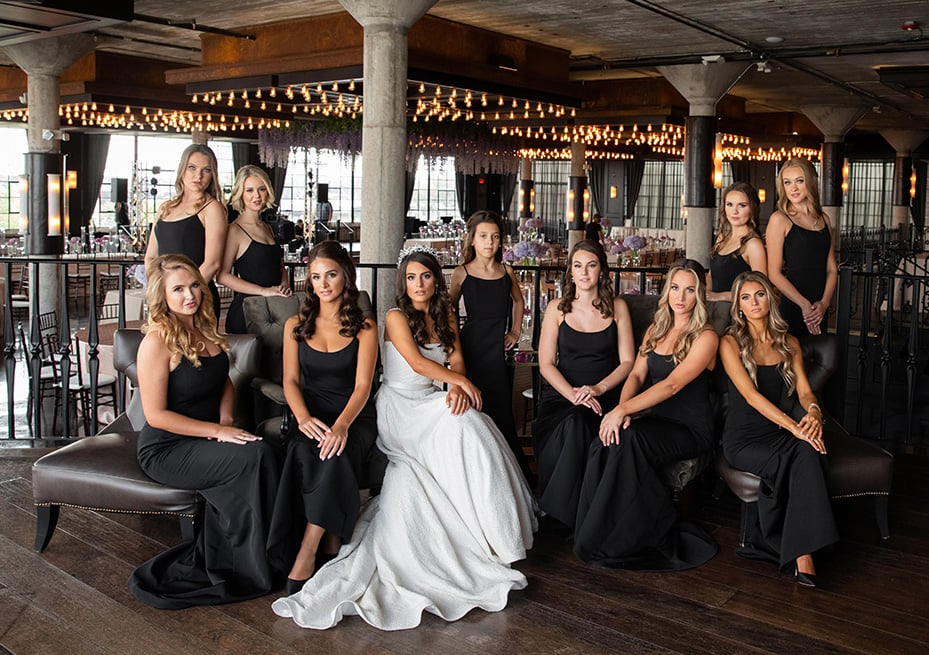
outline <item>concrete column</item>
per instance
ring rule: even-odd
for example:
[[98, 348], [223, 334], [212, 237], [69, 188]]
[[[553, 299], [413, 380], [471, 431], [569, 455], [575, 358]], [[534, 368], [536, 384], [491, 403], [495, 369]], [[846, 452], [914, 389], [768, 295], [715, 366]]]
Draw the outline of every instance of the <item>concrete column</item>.
[[573, 213], [573, 220], [570, 215], [565, 217], [568, 221], [567, 232], [567, 244], [569, 252], [576, 243], [584, 238], [584, 192], [587, 187], [586, 173], [585, 169], [586, 161], [586, 144], [581, 141], [574, 141], [571, 148], [572, 152], [571, 168], [569, 180], [567, 205], [569, 212]]
[[718, 102], [751, 65], [744, 62], [720, 62], [657, 67], [659, 71], [689, 103], [689, 116], [686, 123], [687, 131], [685, 150], [685, 184], [684, 205], [686, 213], [685, 244], [687, 256], [708, 266], [717, 214], [715, 193], [713, 185], [713, 152], [715, 147], [716, 123], [716, 106]]
[[842, 180], [842, 169], [844, 161], [844, 136], [865, 112], [865, 108], [824, 105], [806, 105], [800, 109], [824, 135], [821, 162], [821, 185], [820, 194], [823, 211], [830, 217], [835, 235], [834, 239], [836, 250], [840, 249], [839, 236], [841, 232], [841, 211], [843, 192], [841, 188]]
[[[403, 240], [404, 196], [407, 145], [406, 114], [407, 60], [407, 30], [438, 0], [339, 0], [341, 4], [364, 29], [364, 102], [362, 151], [363, 155], [361, 261], [365, 263], [395, 263]], [[394, 271], [384, 271], [378, 278], [378, 306], [379, 320], [394, 304]], [[362, 285], [370, 289], [370, 280], [362, 280]]]
[[[27, 99], [28, 117], [27, 138], [29, 151], [25, 156], [24, 170], [29, 177], [29, 195], [28, 202], [29, 230], [26, 242], [26, 254], [31, 255], [63, 253], [63, 236], [48, 237], [47, 173], [61, 173], [60, 142], [61, 135], [58, 111], [60, 100], [60, 76], [68, 68], [93, 49], [95, 38], [88, 34], [69, 34], [3, 47], [3, 52], [27, 74]], [[59, 293], [59, 270], [53, 266], [43, 266], [39, 268], [38, 292], [40, 313], [58, 309]], [[44, 138], [47, 131], [53, 138]]]
[[911, 225], [910, 202], [910, 177], [913, 171], [913, 163], [912, 154], [926, 139], [929, 135], [929, 131], [921, 130], [886, 129], [879, 132], [895, 150], [896, 154], [893, 183], [893, 204], [892, 219], [894, 227]]

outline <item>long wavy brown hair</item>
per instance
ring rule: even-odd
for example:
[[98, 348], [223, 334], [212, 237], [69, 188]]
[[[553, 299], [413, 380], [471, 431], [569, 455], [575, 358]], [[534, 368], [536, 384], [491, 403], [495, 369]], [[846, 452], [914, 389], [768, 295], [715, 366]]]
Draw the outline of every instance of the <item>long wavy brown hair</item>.
[[478, 226], [484, 223], [493, 223], [498, 227], [501, 243], [494, 255], [495, 262], [502, 262], [503, 247], [502, 243], [504, 232], [504, 224], [501, 215], [497, 212], [485, 210], [481, 210], [471, 215], [467, 222], [467, 230], [464, 242], [462, 263], [466, 264], [474, 260], [476, 256], [475, 249], [473, 243]]
[[194, 325], [206, 339], [225, 351], [229, 351], [229, 345], [224, 336], [217, 331], [217, 322], [207, 284], [197, 266], [187, 256], [176, 254], [162, 255], [152, 261], [146, 270], [148, 285], [146, 293], [149, 315], [147, 324], [143, 327], [143, 331], [158, 330], [170, 352], [183, 355], [197, 368], [201, 365], [194, 340], [190, 332], [168, 308], [166, 298], [165, 277], [167, 272], [177, 270], [185, 270], [195, 277], [201, 288], [201, 301], [193, 320]]
[[788, 324], [781, 316], [779, 312], [780, 293], [763, 273], [756, 271], [750, 271], [739, 274], [734, 281], [732, 291], [731, 322], [728, 332], [737, 341], [743, 365], [757, 388], [757, 364], [754, 358], [755, 339], [751, 333], [748, 322], [739, 307], [739, 297], [745, 283], [754, 282], [760, 284], [764, 289], [768, 298], [769, 311], [767, 316], [766, 329], [772, 340], [772, 348], [780, 355], [779, 371], [788, 389], [788, 395], [792, 394], [796, 387], [796, 374], [793, 368], [793, 353], [788, 340]]
[[803, 171], [803, 175], [809, 201], [815, 215], [822, 219], [824, 215], [820, 201], [819, 182], [818, 175], [811, 162], [803, 158], [790, 158], [778, 171], [776, 179], [778, 197], [777, 208], [788, 217], [796, 215], [796, 210], [791, 209], [791, 203], [784, 189], [783, 176], [785, 171], [789, 168], [799, 168]]
[[191, 155], [198, 153], [207, 156], [211, 170], [211, 182], [204, 195], [202, 202], [195, 207], [197, 211], [213, 200], [222, 203], [223, 194], [218, 179], [218, 164], [216, 156], [212, 149], [205, 145], [199, 144], [191, 144], [182, 152], [176, 176], [175, 185], [176, 195], [161, 205], [159, 218], [164, 218], [175, 208], [181, 204], [185, 190], [183, 178]]
[[[358, 304], [359, 291], [355, 281], [355, 268], [351, 258], [343, 247], [337, 241], [322, 241], [310, 250], [307, 261], [307, 271], [317, 259], [328, 259], [334, 261], [340, 268], [344, 282], [340, 305], [339, 315], [341, 326], [339, 333], [347, 337], [355, 337], [360, 330], [369, 327]], [[313, 289], [312, 282], [308, 279], [306, 283], [306, 294], [300, 310], [298, 321], [291, 336], [296, 340], [309, 340], [315, 333], [316, 327], [315, 322], [320, 310], [320, 301]]]
[[573, 303], [576, 298], [576, 286], [571, 273], [575, 254], [580, 251], [592, 253], [597, 257], [600, 265], [600, 273], [598, 277], [597, 297], [593, 302], [593, 306], [598, 309], [603, 317], [607, 318], [613, 316], [613, 304], [614, 298], [606, 254], [601, 244], [597, 241], [584, 239], [576, 243], [570, 252], [565, 277], [564, 292], [561, 300], [558, 305], [558, 309], [565, 314], [570, 313]]
[[452, 304], [447, 285], [439, 262], [431, 253], [416, 251], [409, 254], [401, 260], [398, 266], [396, 282], [396, 305], [406, 315], [415, 342], [422, 348], [429, 343], [429, 333], [427, 328], [426, 313], [415, 308], [407, 293], [406, 278], [407, 267], [410, 262], [416, 262], [426, 267], [432, 274], [435, 281], [435, 291], [429, 302], [428, 313], [433, 322], [434, 331], [447, 354], [454, 350], [455, 334], [449, 322]]
[[750, 184], [743, 182], [734, 182], [723, 191], [718, 217], [718, 225], [716, 239], [711, 254], [714, 255], [718, 254], [722, 246], [732, 233], [732, 227], [728, 219], [725, 204], [728, 194], [732, 192], [741, 192], [748, 198], [750, 211], [748, 224], [749, 232], [741, 238], [737, 252], [741, 252], [750, 239], [761, 237], [757, 231], [757, 224], [760, 211], [760, 203], [756, 189]]
[[692, 259], [681, 259], [672, 264], [667, 274], [648, 335], [638, 351], [644, 356], [655, 350], [657, 345], [670, 331], [674, 325], [674, 315], [670, 305], [669, 297], [673, 278], [678, 271], [685, 271], [691, 274], [696, 282], [696, 302], [687, 325], [675, 342], [673, 352], [673, 362], [678, 364], [685, 359], [693, 343], [707, 327], [708, 314], [706, 306], [706, 271], [700, 263]]

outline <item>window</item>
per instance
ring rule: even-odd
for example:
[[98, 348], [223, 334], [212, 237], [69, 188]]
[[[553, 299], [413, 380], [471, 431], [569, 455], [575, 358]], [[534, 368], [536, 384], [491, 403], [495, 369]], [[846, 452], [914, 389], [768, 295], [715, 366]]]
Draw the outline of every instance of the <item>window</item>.
[[332, 205], [333, 211], [331, 220], [348, 222], [359, 221], [361, 216], [361, 180], [362, 160], [361, 156], [345, 158], [331, 151], [320, 151], [313, 149], [292, 150], [289, 162], [283, 190], [279, 200], [280, 212], [287, 215], [294, 221], [303, 218], [306, 222], [314, 215], [317, 198], [317, 184], [328, 184], [328, 200]]
[[849, 163], [849, 173], [848, 190], [845, 200], [845, 209], [842, 213], [842, 225], [840, 229], [867, 228], [889, 226], [891, 222], [893, 176], [894, 162], [861, 161]]
[[634, 212], [634, 224], [639, 227], [683, 229], [682, 213], [684, 186], [683, 179], [684, 170], [683, 161], [646, 161], [640, 190]]
[[[552, 242], [558, 241], [565, 242], [567, 229], [566, 220], [568, 183], [571, 169], [571, 161], [534, 161], [532, 165], [532, 176], [534, 181], [535, 199], [535, 214], [543, 220], [543, 230], [547, 241]], [[517, 192], [513, 197], [519, 197]]]
[[424, 157], [420, 156], [417, 167], [414, 187], [408, 215], [414, 216], [420, 220], [426, 221], [444, 216], [459, 217], [459, 210], [457, 204], [454, 158], [450, 157], [428, 160]]
[[0, 229], [7, 229], [18, 230], [19, 224], [20, 203], [19, 198], [19, 176], [23, 174], [25, 162], [22, 154], [28, 152], [27, 133], [25, 128], [0, 127], [0, 140], [4, 145], [4, 151], [10, 155], [0, 158]]

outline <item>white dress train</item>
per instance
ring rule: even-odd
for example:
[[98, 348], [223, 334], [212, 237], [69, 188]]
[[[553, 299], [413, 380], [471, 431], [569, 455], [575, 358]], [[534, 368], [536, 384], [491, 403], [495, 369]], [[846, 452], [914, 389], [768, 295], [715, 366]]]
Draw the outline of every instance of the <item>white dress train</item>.
[[[415, 373], [390, 341], [384, 343], [384, 380], [376, 399], [379, 446], [389, 459], [381, 493], [368, 504], [358, 521], [351, 542], [343, 546], [337, 557], [321, 568], [299, 593], [273, 601], [272, 609], [281, 617], [291, 617], [300, 626], [318, 629], [332, 628], [344, 615], [359, 615], [368, 623], [385, 631], [417, 627], [425, 610], [449, 621], [458, 620], [474, 607], [497, 612], [506, 606], [509, 590], [525, 588], [527, 581], [522, 573], [510, 567], [510, 563], [524, 558], [537, 526], [534, 499], [502, 434], [487, 416], [472, 409], [453, 417], [445, 403], [445, 393], [430, 379]], [[428, 358], [444, 364], [445, 353], [437, 343], [419, 350]]]

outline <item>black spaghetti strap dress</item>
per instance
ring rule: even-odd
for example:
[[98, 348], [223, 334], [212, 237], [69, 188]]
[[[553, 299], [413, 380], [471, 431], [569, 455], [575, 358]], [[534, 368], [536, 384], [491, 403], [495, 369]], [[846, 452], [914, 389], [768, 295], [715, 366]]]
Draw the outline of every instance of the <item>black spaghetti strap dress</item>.
[[[197, 490], [206, 502], [202, 524], [194, 540], [180, 543], [138, 567], [129, 578], [129, 589], [137, 599], [156, 608], [170, 609], [235, 602], [264, 595], [272, 590], [272, 572], [266, 554], [266, 543], [279, 472], [278, 456], [269, 442], [259, 441], [241, 445], [176, 434], [146, 424], [141, 429], [138, 441], [138, 458], [142, 470], [155, 481], [178, 488]], [[220, 403], [228, 376], [228, 356], [222, 353], [211, 357], [200, 357], [201, 367], [196, 367], [185, 357], [169, 375], [167, 405], [170, 410], [198, 420], [218, 423]]]
[[[277, 244], [267, 244], [254, 240], [248, 232], [239, 225], [234, 224], [249, 237], [250, 243], [241, 256], [234, 262], [233, 273], [243, 280], [265, 287], [276, 286], [281, 283], [281, 263], [283, 259], [283, 248]], [[243, 309], [244, 298], [249, 297], [250, 294], [234, 292], [233, 298], [227, 311], [225, 327], [228, 334], [241, 334], [247, 332]]]
[[[822, 466], [824, 458], [807, 442], [797, 438], [762, 415], [746, 401], [730, 380], [729, 389], [729, 407], [722, 439], [724, 456], [734, 468], [753, 473], [761, 477], [757, 507], [757, 525], [742, 526], [749, 537], [738, 553], [752, 559], [769, 559], [784, 567], [793, 563], [798, 556], [813, 553], [837, 541], [838, 536]], [[802, 418], [803, 412], [795, 395], [787, 396], [786, 387], [777, 365], [757, 365], [757, 388], [764, 397], [796, 419]]]
[[[198, 268], [203, 264], [205, 257], [205, 244], [206, 232], [198, 214], [175, 220], [159, 220], [155, 222], [154, 229], [158, 245], [159, 255], [177, 254], [184, 255], [191, 259]], [[220, 300], [217, 287], [212, 279], [207, 282], [212, 296], [213, 306], [218, 325], [220, 314]]]
[[711, 256], [709, 264], [711, 275], [713, 292], [730, 293], [735, 279], [739, 274], [752, 270], [741, 254], [740, 249], [727, 254], [715, 254]]
[[[633, 418], [629, 427], [621, 431], [619, 444], [604, 446], [598, 438], [590, 444], [578, 508], [574, 550], [579, 558], [592, 565], [641, 570], [683, 570], [703, 564], [715, 555], [718, 548], [711, 536], [698, 526], [678, 520], [670, 489], [664, 484], [660, 468], [669, 462], [696, 456], [711, 449], [713, 441], [713, 420], [710, 402], [710, 372], [705, 370], [678, 393], [653, 408], [646, 415]], [[662, 355], [654, 352], [647, 354], [648, 370], [646, 385], [650, 386], [670, 375], [676, 366], [671, 355]]]
[[[320, 459], [319, 443], [301, 432], [292, 420], [287, 442], [287, 453], [276, 498], [268, 543], [268, 553], [275, 570], [286, 574], [292, 566], [308, 522], [340, 537], [342, 544], [350, 541], [360, 510], [359, 484], [365, 464], [372, 449], [376, 447], [377, 419], [372, 395], [349, 428], [345, 449], [342, 454], [324, 461]], [[354, 390], [359, 344], [357, 337], [341, 350], [327, 353], [315, 350], [302, 340], [297, 346], [303, 397], [310, 414], [331, 426], [342, 412]]]
[[[537, 465], [540, 506], [547, 514], [568, 527], [574, 527], [589, 448], [592, 442], [599, 442], [600, 417], [586, 406], [574, 405], [549, 385], [544, 385], [538, 404], [537, 418], [533, 424], [533, 441]], [[598, 383], [619, 365], [618, 346], [618, 332], [615, 322], [599, 332], [592, 333], [577, 331], [563, 319], [558, 329], [558, 370], [573, 387]], [[605, 414], [618, 403], [619, 387], [597, 398]]]
[[482, 396], [482, 412], [490, 417], [504, 436], [524, 475], [529, 479], [531, 474], [526, 458], [518, 441], [512, 409], [512, 395], [513, 369], [506, 364], [504, 340], [511, 319], [512, 307], [511, 288], [512, 280], [508, 274], [493, 280], [477, 278], [469, 275], [465, 266], [466, 275], [460, 290], [465, 303], [466, 321], [460, 332], [460, 336], [467, 377], [480, 389]]
[[[827, 278], [827, 260], [832, 244], [831, 234], [828, 225], [817, 231], [806, 229], [792, 222], [792, 227], [784, 238], [783, 251], [783, 274], [804, 297], [811, 302], [820, 300], [825, 289]], [[779, 307], [782, 317], [787, 321], [790, 333], [796, 336], [808, 336], [809, 332], [805, 325], [800, 307], [782, 295]], [[826, 330], [828, 316], [824, 313], [820, 326], [823, 334]]]

